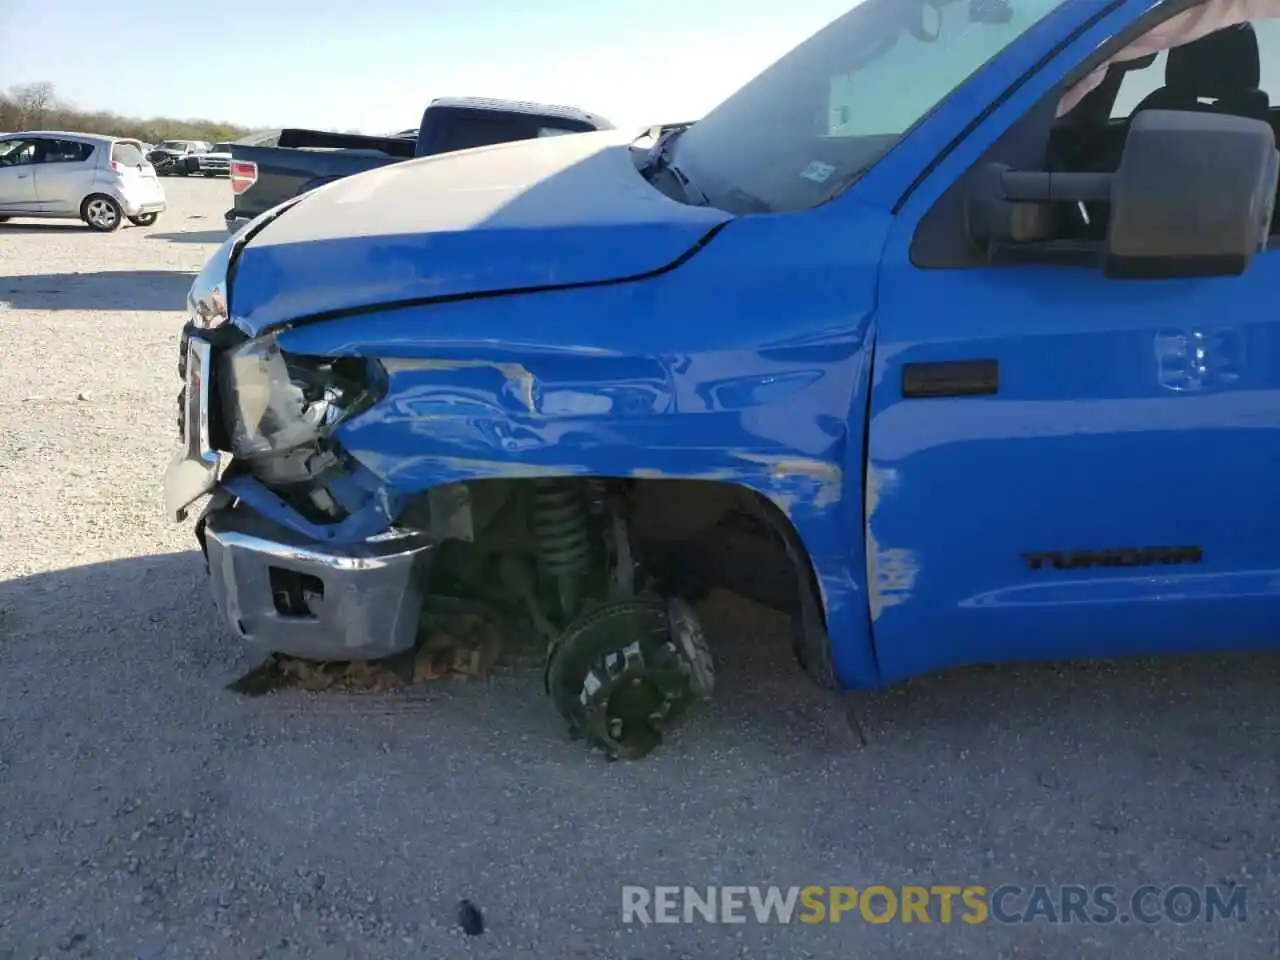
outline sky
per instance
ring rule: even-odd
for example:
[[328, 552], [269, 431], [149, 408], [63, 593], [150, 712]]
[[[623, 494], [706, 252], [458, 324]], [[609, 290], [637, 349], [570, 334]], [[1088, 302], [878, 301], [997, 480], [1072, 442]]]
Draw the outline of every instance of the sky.
[[696, 120], [770, 63], [860, 0], [494, 0], [259, 0], [206, 4], [183, 0], [0, 0], [0, 89], [24, 82], [52, 81], [61, 97], [80, 107], [136, 116], [198, 117], [265, 129], [286, 126], [383, 133], [417, 126], [425, 103], [437, 96], [487, 96], [573, 105], [601, 114], [619, 126]]

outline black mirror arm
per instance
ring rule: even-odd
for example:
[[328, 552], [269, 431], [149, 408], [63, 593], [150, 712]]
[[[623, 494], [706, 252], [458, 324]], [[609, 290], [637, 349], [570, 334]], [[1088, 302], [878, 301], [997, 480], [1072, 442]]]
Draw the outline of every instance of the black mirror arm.
[[1061, 202], [1110, 202], [1114, 175], [1110, 173], [1071, 173], [1036, 171], [1017, 171], [1009, 170], [1002, 173], [1001, 179], [1003, 187], [1004, 199], [1013, 202], [1040, 202], [1044, 203]]
[[978, 248], [995, 244], [1030, 244], [1053, 240], [1059, 236], [1060, 204], [1110, 202], [1114, 175], [1107, 173], [1060, 173], [1041, 171], [1018, 171], [1002, 165], [992, 164], [981, 171], [970, 194], [967, 211], [967, 227], [972, 241]]

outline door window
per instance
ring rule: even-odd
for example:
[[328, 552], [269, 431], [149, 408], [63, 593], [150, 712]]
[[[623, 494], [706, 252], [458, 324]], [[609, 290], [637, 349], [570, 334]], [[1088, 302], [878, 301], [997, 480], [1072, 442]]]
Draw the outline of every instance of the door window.
[[33, 140], [10, 140], [0, 142], [0, 167], [7, 167], [34, 164], [36, 160], [37, 142]]
[[[1165, 85], [1169, 55], [1167, 51], [1160, 51], [1153, 62], [1142, 68], [1125, 72], [1110, 114], [1112, 119], [1127, 119], [1141, 102]], [[1280, 20], [1267, 18], [1252, 21], [1248, 24], [1256, 37], [1259, 55], [1259, 79], [1257, 89], [1267, 95], [1268, 107], [1273, 110], [1280, 107]], [[1199, 99], [1206, 104], [1218, 98], [1207, 95]]]
[[[1255, 0], [1253, 21], [1240, 21], [1240, 0], [1208, 0], [1153, 24], [1083, 78], [1054, 91], [1054, 111], [1042, 103], [1025, 114], [939, 200], [921, 222], [913, 240], [912, 257], [915, 265], [930, 268], [991, 267], [990, 251], [972, 242], [966, 218], [967, 200], [973, 189], [983, 189], [978, 178], [993, 162], [1017, 169], [1075, 173], [1111, 173], [1118, 169], [1132, 117], [1137, 111], [1154, 108], [1216, 112], [1264, 120], [1280, 135], [1280, 0]], [[1107, 235], [1110, 205], [1101, 201], [1054, 204], [1053, 237], [1057, 248], [1036, 253], [1055, 262], [1093, 265]], [[1280, 238], [1279, 215], [1272, 220], [1272, 249]], [[1010, 248], [1011, 259], [1020, 262], [1017, 250]]]
[[87, 161], [93, 153], [95, 148], [90, 144], [77, 141], [63, 140], [49, 140], [44, 142], [44, 152], [40, 162], [47, 163], [71, 163]]
[[[1118, 169], [1131, 119], [1141, 110], [1158, 109], [1210, 112], [1262, 120], [1280, 131], [1280, 18], [1280, 4], [1273, 4], [1272, 15], [1245, 22], [1229, 19], [1234, 9], [1220, 0], [1204, 4], [1199, 21], [1189, 21], [1180, 33], [1178, 16], [1152, 29], [1140, 42], [1151, 48], [1162, 43], [1166, 46], [1147, 62], [1115, 63], [1111, 102], [1092, 104], [1092, 115], [1081, 117], [1070, 136], [1055, 135], [1057, 151], [1050, 150], [1050, 158], [1070, 170], [1111, 171]], [[1079, 204], [1079, 222], [1072, 225], [1073, 234], [1092, 239], [1104, 237], [1109, 210], [1108, 204]], [[1280, 232], [1280, 216], [1272, 221], [1272, 234]], [[1089, 112], [1091, 105], [1082, 101], [1082, 112]]]

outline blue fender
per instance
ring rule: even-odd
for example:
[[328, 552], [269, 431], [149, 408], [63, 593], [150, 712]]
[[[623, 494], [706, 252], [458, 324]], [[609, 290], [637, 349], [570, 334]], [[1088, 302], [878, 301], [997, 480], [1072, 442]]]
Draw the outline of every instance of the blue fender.
[[[452, 481], [561, 475], [712, 480], [739, 485], [766, 497], [788, 519], [811, 564], [831, 640], [832, 669], [840, 686], [865, 687], [879, 682], [869, 631], [863, 540], [863, 446], [878, 261], [890, 218], [876, 211], [833, 205], [806, 212], [733, 221], [703, 251], [679, 268], [642, 281], [442, 302], [295, 326], [278, 334], [282, 349], [303, 355], [376, 357], [387, 371], [387, 392], [382, 402], [338, 428], [338, 442], [397, 500]], [[823, 248], [806, 245], [822, 219]]]

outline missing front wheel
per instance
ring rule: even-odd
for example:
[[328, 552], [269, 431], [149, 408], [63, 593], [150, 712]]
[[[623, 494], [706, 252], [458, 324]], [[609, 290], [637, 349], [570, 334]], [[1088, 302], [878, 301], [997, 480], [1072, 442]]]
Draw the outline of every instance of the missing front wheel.
[[546, 671], [546, 689], [573, 736], [584, 739], [612, 759], [641, 759], [661, 743], [664, 731], [690, 708], [709, 699], [714, 687], [714, 664], [696, 613], [684, 601], [655, 598], [612, 600], [594, 608], [571, 623], [551, 649]]

